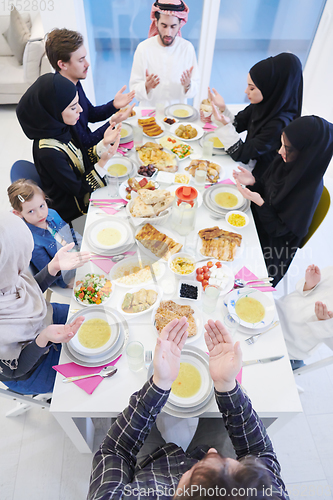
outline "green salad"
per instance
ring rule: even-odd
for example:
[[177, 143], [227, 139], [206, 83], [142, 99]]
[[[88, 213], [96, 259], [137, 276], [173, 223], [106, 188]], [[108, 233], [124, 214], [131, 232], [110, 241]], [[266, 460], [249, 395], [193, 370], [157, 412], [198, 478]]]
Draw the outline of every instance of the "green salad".
[[110, 280], [103, 275], [93, 274], [87, 274], [83, 280], [76, 281], [74, 292], [76, 299], [86, 305], [93, 304], [97, 305], [102, 303], [104, 301], [110, 296], [112, 289], [112, 285]]

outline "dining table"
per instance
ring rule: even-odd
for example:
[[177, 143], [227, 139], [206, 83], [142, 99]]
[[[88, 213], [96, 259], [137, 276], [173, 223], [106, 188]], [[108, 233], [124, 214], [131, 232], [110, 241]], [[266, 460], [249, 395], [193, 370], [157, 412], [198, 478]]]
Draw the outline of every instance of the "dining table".
[[[280, 323], [266, 333], [250, 346], [244, 340], [257, 331], [241, 328], [234, 334], [233, 341], [240, 341], [244, 361], [254, 360], [274, 356], [282, 356], [279, 360], [263, 364], [258, 363], [243, 367], [241, 373], [241, 385], [251, 399], [254, 408], [269, 428], [269, 433], [272, 435], [302, 410]], [[91, 453], [94, 447], [94, 427], [93, 418], [106, 418], [115, 417], [124, 410], [128, 404], [130, 396], [142, 387], [149, 375], [146, 366], [137, 372], [130, 371], [125, 350], [116, 364], [117, 373], [110, 378], [104, 378], [90, 395], [73, 383], [63, 383], [64, 375], [57, 373], [50, 410], [72, 442], [81, 453]], [[267, 277], [267, 271], [250, 207], [246, 212], [250, 222], [238, 231], [242, 238], [241, 250], [238, 249], [234, 261], [226, 263], [235, 276], [244, 267], [258, 277]], [[190, 252], [195, 254], [196, 259], [200, 260], [200, 243], [197, 235], [199, 230], [216, 226], [224, 230], [233, 231], [227, 223], [224, 217], [217, 217], [202, 204], [197, 209], [194, 230], [187, 236], [180, 235], [171, 225], [171, 217], [162, 227]], [[145, 350], [154, 352], [157, 334], [151, 312], [131, 318], [126, 316], [128, 327], [128, 341], [141, 341]], [[202, 293], [195, 306], [200, 317], [200, 330], [191, 344], [207, 353], [204, 337], [204, 324], [210, 319], [223, 321], [227, 311], [226, 303], [228, 295], [221, 293], [214, 312], [206, 314], [202, 307]], [[113, 215], [109, 215], [92, 202], [88, 210], [83, 237], [82, 250], [91, 250], [86, 236], [89, 226], [103, 217], [129, 221], [128, 211], [123, 207]], [[164, 261], [165, 273], [157, 280], [157, 284], [163, 291], [163, 300], [176, 300], [178, 283], [178, 279]], [[223, 151], [219, 154], [204, 158], [217, 163], [221, 166], [219, 182], [233, 183], [233, 171], [238, 165]], [[106, 305], [119, 310], [119, 305], [128, 289], [112, 282], [112, 296]], [[93, 260], [77, 270], [77, 280], [89, 273], [106, 274]], [[220, 418], [220, 413], [214, 398], [201, 417]], [[94, 191], [91, 195], [91, 200], [106, 200], [110, 198], [109, 186]], [[88, 309], [76, 301], [73, 294], [69, 308], [69, 320], [75, 314]], [[202, 138], [189, 142], [196, 158], [202, 158]], [[133, 128], [137, 127], [137, 117], [147, 115], [149, 110], [135, 107], [136, 115], [127, 121]], [[183, 173], [191, 161], [191, 157], [178, 161], [178, 172]], [[126, 156], [139, 166], [137, 151], [133, 148], [126, 152]], [[135, 243], [130, 250], [141, 258], [147, 256], [140, 246]], [[58, 365], [68, 364], [72, 361], [63, 348]], [[197, 113], [195, 121], [189, 124], [205, 127]], [[274, 292], [268, 291], [264, 294], [274, 303]], [[143, 136], [143, 142], [155, 142], [154, 138]], [[165, 129], [164, 133], [169, 135], [169, 127], [163, 123]], [[207, 126], [209, 133], [215, 128], [213, 124]], [[274, 305], [274, 321], [278, 321], [277, 313]], [[138, 228], [130, 224], [134, 235]], [[161, 183], [160, 188], [169, 187]], [[194, 186], [192, 177], [190, 184]], [[195, 282], [195, 274], [191, 279]], [[199, 192], [202, 196], [205, 190]]]

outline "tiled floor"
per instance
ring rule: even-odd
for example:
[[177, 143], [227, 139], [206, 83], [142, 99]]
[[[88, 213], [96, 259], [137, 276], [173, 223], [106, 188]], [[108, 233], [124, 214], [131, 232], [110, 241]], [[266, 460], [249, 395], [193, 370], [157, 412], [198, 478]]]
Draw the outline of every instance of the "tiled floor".
[[[5, 418], [6, 412], [13, 407], [13, 402], [0, 397], [0, 500], [84, 500], [87, 491], [92, 456], [79, 454], [52, 416], [46, 411], [34, 409], [23, 415], [15, 418]], [[332, 499], [333, 479], [333, 365], [301, 376], [297, 381], [305, 391], [301, 396], [304, 413], [297, 416], [274, 436], [274, 443], [282, 468], [283, 477], [288, 485], [292, 499], [307, 498], [324, 500]], [[31, 143], [23, 134], [16, 120], [13, 106], [1, 106], [0, 111], [0, 149], [2, 153], [0, 172], [0, 210], [9, 209], [6, 192], [11, 164], [18, 159], [31, 159]], [[314, 262], [323, 267], [332, 264], [332, 254], [328, 240], [333, 224], [333, 211], [331, 210], [320, 228], [304, 249], [299, 251], [290, 270], [289, 290], [292, 290], [296, 281], [303, 273], [308, 264]], [[100, 420], [98, 424], [96, 443], [101, 441], [107, 429], [108, 422]], [[322, 347], [312, 359], [316, 360], [331, 354], [329, 349]], [[333, 173], [329, 172], [326, 178], [326, 184], [333, 195]], [[283, 295], [282, 283], [277, 293]]]

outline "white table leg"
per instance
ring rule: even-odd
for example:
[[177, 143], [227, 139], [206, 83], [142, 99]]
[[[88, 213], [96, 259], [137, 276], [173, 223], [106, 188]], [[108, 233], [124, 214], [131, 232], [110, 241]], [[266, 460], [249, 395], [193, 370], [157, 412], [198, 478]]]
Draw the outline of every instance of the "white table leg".
[[80, 453], [92, 453], [93, 449], [95, 428], [91, 418], [87, 417], [83, 417], [77, 418], [62, 414], [58, 413], [53, 413], [54, 416], [67, 435], [76, 447]]

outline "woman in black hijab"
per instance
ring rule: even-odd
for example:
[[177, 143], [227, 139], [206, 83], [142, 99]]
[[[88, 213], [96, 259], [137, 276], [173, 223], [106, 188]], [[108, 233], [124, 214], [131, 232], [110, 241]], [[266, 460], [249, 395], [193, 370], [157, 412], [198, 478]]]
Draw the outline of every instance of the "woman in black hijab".
[[239, 190], [245, 198], [251, 200], [251, 205], [266, 265], [269, 275], [274, 277], [274, 286], [280, 281], [286, 272], [297, 250], [307, 233], [323, 190], [323, 176], [330, 162], [333, 152], [333, 124], [317, 116], [303, 116], [290, 123], [284, 130], [281, 139], [282, 145], [277, 156], [264, 174], [261, 180], [257, 179], [243, 167], [239, 167], [239, 171], [233, 173]]
[[[249, 170], [253, 168], [253, 175], [257, 178], [261, 177], [276, 155], [280, 145], [280, 138], [282, 130], [293, 120], [301, 115], [303, 83], [301, 62], [296, 55], [289, 53], [282, 53], [274, 57], [270, 57], [259, 62], [251, 68], [248, 77], [248, 84], [245, 92], [252, 103], [235, 116], [226, 108], [223, 98], [214, 89], [209, 91], [209, 96], [213, 106], [213, 112], [215, 119], [223, 125], [216, 130], [216, 134], [223, 143], [228, 154], [236, 161], [248, 165]], [[241, 140], [239, 133], [247, 130], [247, 136], [245, 142]]]
[[[52, 206], [67, 223], [86, 213], [89, 202], [90, 193], [96, 189], [105, 185], [95, 168], [103, 168], [107, 161], [116, 151], [119, 143], [120, 127], [113, 132], [108, 129], [105, 133], [103, 141], [87, 152], [82, 148], [74, 126], [78, 120], [82, 109], [79, 104], [76, 86], [68, 79], [57, 73], [53, 74], [49, 73], [38, 78], [22, 97], [17, 107], [16, 113], [22, 128], [27, 137], [34, 140], [33, 147], [33, 155], [36, 168], [40, 176], [43, 189], [51, 201]], [[111, 140], [115, 140], [115, 145], [109, 148]]]

